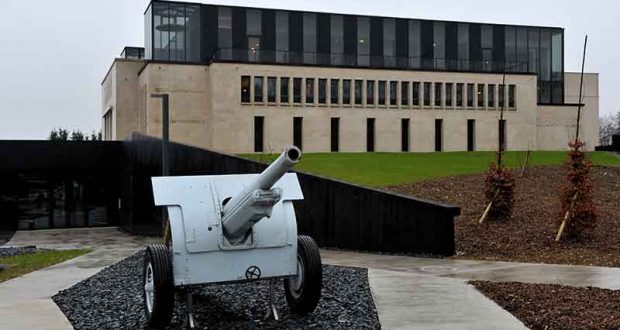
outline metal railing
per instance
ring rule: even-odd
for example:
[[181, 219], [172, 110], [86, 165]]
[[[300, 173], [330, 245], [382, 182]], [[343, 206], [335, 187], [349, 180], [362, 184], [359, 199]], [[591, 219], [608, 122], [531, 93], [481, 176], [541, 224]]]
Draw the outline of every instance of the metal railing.
[[508, 72], [525, 73], [529, 72], [528, 62], [517, 62], [464, 60], [440, 58], [407, 57], [399, 56], [381, 56], [357, 54], [358, 55], [306, 52], [300, 52], [273, 50], [247, 49], [221, 48], [215, 51], [211, 60], [222, 61], [233, 61], [303, 65], [341, 66], [352, 67], [411, 69], [442, 71], [485, 72]]

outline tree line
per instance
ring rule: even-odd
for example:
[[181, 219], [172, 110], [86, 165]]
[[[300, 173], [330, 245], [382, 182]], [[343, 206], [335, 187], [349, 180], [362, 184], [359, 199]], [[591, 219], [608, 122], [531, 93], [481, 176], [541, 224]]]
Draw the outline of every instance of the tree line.
[[604, 146], [610, 145], [612, 142], [612, 136], [615, 134], [620, 134], [620, 111], [614, 115], [610, 115], [599, 118], [599, 145]]
[[53, 128], [49, 135], [48, 140], [53, 141], [102, 141], [102, 135], [101, 131], [97, 132], [93, 130], [90, 134], [83, 132], [79, 129], [69, 132], [69, 130], [62, 128], [57, 128], [59, 129]]

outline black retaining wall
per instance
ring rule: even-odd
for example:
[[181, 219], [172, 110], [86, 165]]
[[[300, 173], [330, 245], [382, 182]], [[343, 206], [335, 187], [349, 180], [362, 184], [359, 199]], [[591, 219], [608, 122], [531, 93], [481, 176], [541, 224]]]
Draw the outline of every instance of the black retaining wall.
[[[369, 251], [419, 253], [449, 256], [455, 254], [454, 231], [454, 220], [460, 213], [459, 207], [377, 190], [304, 173], [297, 171], [305, 199], [295, 203], [299, 233], [312, 236], [320, 246]], [[133, 233], [152, 234], [161, 232], [160, 216], [154, 205], [150, 177], [161, 175], [161, 139], [135, 134], [125, 142], [126, 157], [133, 166], [123, 181], [127, 185], [122, 188], [121, 226]], [[209, 175], [243, 173], [260, 173], [267, 165], [251, 160], [175, 143], [170, 144], [170, 175]]]
[[[135, 234], [161, 234], [161, 210], [154, 206], [151, 182], [151, 177], [161, 175], [161, 139], [135, 134], [124, 142], [69, 141], [63, 142], [39, 141], [0, 141], [0, 230], [93, 226], [106, 225], [118, 225]], [[458, 207], [376, 190], [304, 173], [298, 173], [305, 200], [295, 202], [299, 232], [313, 236], [320, 246], [357, 250], [451, 255], [455, 254], [454, 233], [454, 219], [461, 212]], [[259, 173], [268, 165], [254, 161], [172, 142], [170, 146], [171, 175], [211, 175], [241, 173]]]
[[63, 142], [47, 141], [3, 140], [0, 145], [0, 230], [52, 228], [117, 225], [120, 178], [120, 174], [126, 167], [122, 142], [80, 141], [67, 141]]

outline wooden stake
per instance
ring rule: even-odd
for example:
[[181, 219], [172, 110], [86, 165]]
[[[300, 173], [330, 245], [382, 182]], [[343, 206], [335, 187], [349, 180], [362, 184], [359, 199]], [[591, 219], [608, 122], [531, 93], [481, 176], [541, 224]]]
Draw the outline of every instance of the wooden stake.
[[479, 221], [479, 224], [482, 224], [487, 216], [493, 203], [493, 202], [498, 195], [499, 193], [499, 189], [494, 195], [490, 202], [489, 203]]
[[564, 230], [569, 218], [570, 213], [573, 208], [579, 192], [575, 192], [572, 199], [570, 206], [570, 207], [567, 211], [556, 236], [555, 241], [557, 242], [560, 240]]
[[520, 177], [523, 177], [525, 170], [529, 162], [531, 151], [532, 150], [528, 149], [526, 154], [526, 158], [522, 166], [521, 173], [520, 172]]

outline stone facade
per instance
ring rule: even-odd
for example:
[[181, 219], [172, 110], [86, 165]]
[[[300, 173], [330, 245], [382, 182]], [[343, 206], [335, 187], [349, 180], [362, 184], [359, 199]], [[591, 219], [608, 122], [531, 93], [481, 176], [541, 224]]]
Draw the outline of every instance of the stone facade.
[[[343, 152], [367, 152], [367, 118], [374, 118], [374, 150], [380, 152], [400, 152], [402, 148], [402, 119], [409, 119], [408, 149], [412, 152], [436, 151], [435, 119], [442, 119], [441, 151], [465, 151], [468, 147], [468, 120], [475, 120], [474, 150], [496, 150], [498, 145], [499, 91], [503, 79], [500, 74], [412, 71], [224, 63], [214, 63], [207, 65], [176, 64], [117, 59], [102, 84], [102, 116], [112, 110], [112, 133], [107, 140], [123, 140], [133, 131], [161, 136], [161, 100], [149, 97], [153, 93], [170, 93], [171, 140], [230, 153], [255, 153], [254, 117], [264, 117], [263, 152], [276, 152], [293, 143], [293, 117], [303, 117], [302, 145], [304, 152], [330, 152], [332, 144], [331, 118], [339, 118], [338, 151]], [[574, 133], [577, 105], [537, 105], [537, 75], [523, 74], [507, 74], [504, 100], [508, 109], [503, 113], [506, 121], [506, 145], [508, 150], [563, 150]], [[584, 83], [584, 108], [582, 114], [581, 136], [592, 150], [598, 140], [598, 74], [587, 74]], [[351, 104], [343, 104], [343, 80], [362, 81], [362, 104], [355, 104], [355, 86], [351, 87]], [[566, 102], [577, 102], [579, 74], [566, 73]], [[289, 78], [289, 100], [281, 103], [281, 78]], [[242, 101], [241, 82], [243, 76], [250, 77], [249, 99]], [[293, 101], [293, 78], [302, 78], [299, 104]], [[254, 77], [263, 77], [262, 100], [255, 98]], [[268, 77], [276, 77], [275, 100], [268, 100]], [[331, 104], [331, 81], [338, 79], [338, 103]], [[397, 104], [390, 105], [390, 82], [397, 82]], [[313, 96], [310, 103], [306, 102], [306, 79], [313, 79]], [[386, 81], [385, 105], [379, 104], [379, 81]], [[430, 105], [424, 106], [424, 82], [430, 83]], [[319, 79], [326, 79], [324, 102], [319, 101]], [[419, 83], [419, 106], [413, 103], [413, 82]], [[372, 104], [368, 104], [368, 81], [374, 81]], [[446, 85], [452, 84], [452, 105], [447, 104]], [[462, 84], [462, 107], [457, 104], [457, 84]], [[440, 106], [435, 106], [435, 83], [441, 92]], [[473, 102], [468, 106], [468, 84], [473, 84]], [[408, 96], [406, 102], [401, 102], [404, 81]], [[491, 84], [493, 91], [493, 107], [487, 97]], [[509, 85], [513, 86], [514, 96], [509, 107]], [[483, 101], [478, 102], [479, 84]]]

